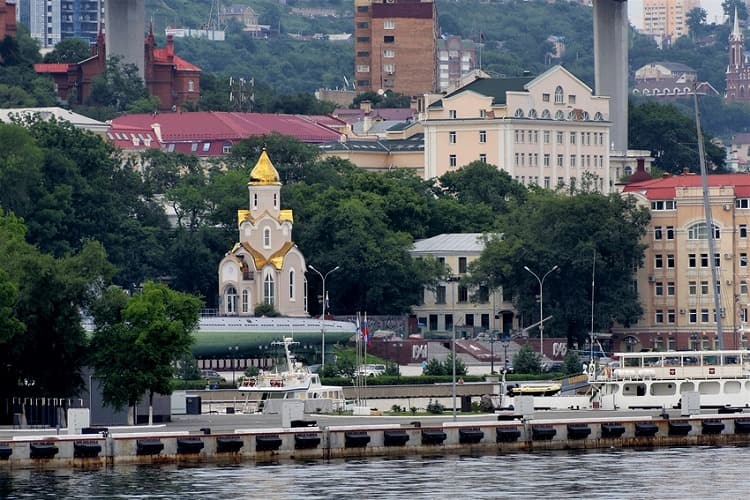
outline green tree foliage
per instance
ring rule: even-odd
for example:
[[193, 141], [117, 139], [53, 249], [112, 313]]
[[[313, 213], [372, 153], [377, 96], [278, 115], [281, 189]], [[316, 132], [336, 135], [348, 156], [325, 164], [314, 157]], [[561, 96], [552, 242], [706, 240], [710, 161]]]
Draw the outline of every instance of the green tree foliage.
[[66, 38], [57, 43], [52, 51], [44, 55], [44, 63], [77, 63], [83, 61], [91, 56], [91, 49], [88, 41], [77, 38]]
[[280, 314], [275, 309], [273, 305], [265, 303], [261, 303], [254, 306], [254, 313], [256, 317], [278, 317]]
[[19, 24], [17, 37], [6, 36], [0, 43], [0, 107], [17, 107], [50, 106], [56, 102], [52, 80], [48, 77], [37, 75], [32, 65], [40, 61], [39, 44], [29, 36], [28, 31], [24, 26]]
[[539, 282], [523, 268], [527, 266], [541, 276], [556, 265], [560, 270], [548, 276], [544, 284], [544, 315], [553, 317], [545, 323], [545, 330], [551, 335], [566, 336], [571, 343], [585, 338], [590, 329], [591, 298], [591, 280], [594, 255], [596, 259], [596, 280], [595, 296], [597, 327], [605, 331], [615, 322], [630, 324], [643, 314], [636, 294], [631, 287], [633, 268], [641, 265], [644, 249], [640, 241], [649, 218], [647, 210], [637, 207], [632, 198], [624, 198], [614, 194], [606, 197], [595, 193], [583, 193], [572, 196], [545, 191], [529, 194], [528, 200], [501, 219], [499, 231], [502, 237], [489, 237], [482, 256], [470, 265], [470, 277], [467, 282], [512, 290], [517, 307], [529, 324], [539, 320], [537, 297], [539, 293]]
[[[629, 140], [631, 148], [649, 150], [655, 159], [654, 164], [660, 170], [675, 174], [680, 173], [685, 169], [696, 173], [700, 171], [696, 122], [684, 114], [674, 104], [645, 101], [640, 104], [629, 106]], [[723, 170], [725, 163], [725, 154], [723, 150], [712, 143], [709, 136], [703, 135], [707, 165], [714, 170]]]
[[[453, 370], [452, 353], [449, 353], [445, 360], [441, 362], [435, 358], [430, 359], [423, 371], [423, 375], [440, 376], [453, 375]], [[456, 356], [456, 376], [462, 376], [467, 374], [468, 370], [462, 359]]]
[[[107, 311], [107, 319], [97, 318], [97, 326], [92, 341], [92, 364], [95, 369], [95, 375], [101, 382], [105, 403], [117, 409], [137, 404], [146, 393], [151, 401], [154, 394], [171, 394], [175, 360], [183, 358], [189, 351], [192, 341], [191, 333], [197, 325], [201, 303], [197, 298], [174, 291], [163, 285], [147, 282], [141, 291], [123, 301], [123, 297], [112, 291], [101, 298], [109, 304], [99, 305], [98, 311]], [[116, 314], [112, 314], [125, 302], [124, 307]]]
[[577, 352], [572, 350], [568, 350], [564, 358], [563, 365], [563, 371], [565, 374], [572, 375], [580, 374], [582, 371], [582, 364]]
[[353, 102], [350, 108], [355, 109], [359, 108], [362, 101], [369, 101], [373, 108], [409, 108], [411, 105], [411, 98], [406, 95], [393, 92], [390, 89], [382, 93], [371, 91], [360, 93], [353, 100]]
[[519, 349], [513, 359], [513, 366], [515, 373], [532, 374], [537, 374], [541, 373], [542, 366], [541, 363], [541, 355], [533, 350], [529, 344], [526, 344]]
[[686, 18], [686, 23], [689, 29], [690, 36], [694, 40], [699, 37], [704, 33], [707, 16], [707, 10], [698, 7], [688, 11]]
[[135, 105], [143, 106], [141, 99], [148, 98], [146, 87], [135, 65], [123, 63], [120, 57], [114, 56], [108, 58], [103, 72], [93, 80], [90, 93], [85, 104], [109, 109], [116, 114], [125, 112]]

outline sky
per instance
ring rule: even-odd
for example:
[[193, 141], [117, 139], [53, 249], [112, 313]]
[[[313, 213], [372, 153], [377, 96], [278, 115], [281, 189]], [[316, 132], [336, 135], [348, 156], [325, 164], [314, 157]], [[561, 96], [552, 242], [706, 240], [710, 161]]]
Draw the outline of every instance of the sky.
[[[701, 7], [707, 11], [707, 17], [706, 22], [709, 24], [715, 23], [719, 24], [723, 22], [723, 11], [721, 6], [722, 0], [700, 0]], [[628, 14], [631, 25], [632, 24], [637, 28], [642, 28], [642, 10], [643, 0], [628, 0]]]

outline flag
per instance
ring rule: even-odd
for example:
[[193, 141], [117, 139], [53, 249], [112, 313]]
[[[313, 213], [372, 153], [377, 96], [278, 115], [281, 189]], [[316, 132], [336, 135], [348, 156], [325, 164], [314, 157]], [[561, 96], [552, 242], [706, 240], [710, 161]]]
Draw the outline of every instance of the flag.
[[364, 319], [362, 325], [362, 337], [364, 342], [368, 345], [370, 344], [370, 340], [369, 329], [367, 319], [367, 314], [365, 311]]
[[479, 35], [480, 42], [483, 42], [485, 39], [484, 33], [482, 32], [480, 32]]
[[[360, 319], [360, 315], [358, 311], [356, 321], [356, 331], [358, 335], [361, 335], [362, 331], [361, 328]], [[357, 343], [359, 343], [359, 339], [357, 339]]]

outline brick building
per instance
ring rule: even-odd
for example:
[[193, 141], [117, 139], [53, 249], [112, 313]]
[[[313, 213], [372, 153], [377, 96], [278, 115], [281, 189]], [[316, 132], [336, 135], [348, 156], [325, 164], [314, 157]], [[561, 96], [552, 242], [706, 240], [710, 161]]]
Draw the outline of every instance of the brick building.
[[[189, 101], [198, 101], [200, 96], [199, 80], [201, 69], [175, 55], [173, 37], [167, 36], [167, 47], [157, 48], [152, 30], [144, 41], [144, 52], [145, 58], [144, 79], [149, 95], [159, 97], [159, 111], [166, 111], [179, 108]], [[77, 104], [83, 104], [89, 96], [94, 79], [104, 71], [106, 60], [106, 49], [103, 34], [99, 34], [96, 45], [92, 47], [91, 57], [77, 63], [45, 63], [35, 64], [36, 73], [51, 75], [55, 83], [56, 92], [59, 99]]]
[[355, 83], [359, 92], [386, 90], [413, 96], [435, 91], [437, 87], [437, 76], [436, 65], [438, 28], [436, 8], [433, 0], [355, 0]]
[[0, 0], [0, 40], [5, 38], [6, 35], [12, 36], [16, 36], [16, 7], [15, 3], [11, 2], [10, 3], [6, 0]]
[[733, 29], [729, 37], [729, 62], [726, 73], [726, 101], [750, 103], [750, 66], [748, 65], [744, 50], [744, 36], [740, 27], [737, 12], [735, 9]]

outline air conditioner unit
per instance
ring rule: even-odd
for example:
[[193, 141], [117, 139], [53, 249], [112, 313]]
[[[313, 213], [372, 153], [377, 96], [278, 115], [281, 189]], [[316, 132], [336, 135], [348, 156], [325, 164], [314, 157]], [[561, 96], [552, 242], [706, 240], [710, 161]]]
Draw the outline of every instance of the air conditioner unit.
[[682, 315], [686, 314], [686, 310], [685, 309], [681, 309], [680, 308], [679, 313]]
[[723, 208], [726, 211], [730, 211], [731, 209], [731, 205], [729, 204], [725, 204], [724, 203]]

